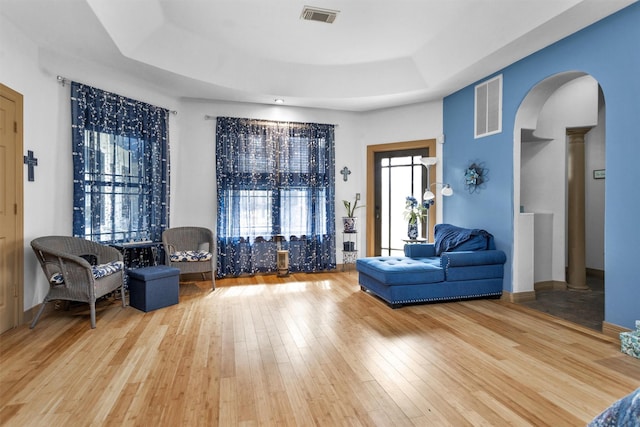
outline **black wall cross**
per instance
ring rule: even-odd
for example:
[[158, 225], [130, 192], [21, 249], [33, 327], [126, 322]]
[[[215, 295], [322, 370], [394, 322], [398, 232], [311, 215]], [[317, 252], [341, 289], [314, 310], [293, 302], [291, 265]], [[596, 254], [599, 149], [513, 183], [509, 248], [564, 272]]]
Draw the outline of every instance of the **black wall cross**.
[[347, 181], [348, 177], [351, 173], [351, 171], [345, 166], [340, 172], [343, 176], [343, 180], [346, 181]]
[[33, 151], [29, 150], [27, 151], [28, 155], [27, 156], [23, 156], [24, 158], [24, 162], [28, 167], [28, 181], [34, 181], [34, 167], [38, 165], [38, 159], [34, 157], [34, 155]]

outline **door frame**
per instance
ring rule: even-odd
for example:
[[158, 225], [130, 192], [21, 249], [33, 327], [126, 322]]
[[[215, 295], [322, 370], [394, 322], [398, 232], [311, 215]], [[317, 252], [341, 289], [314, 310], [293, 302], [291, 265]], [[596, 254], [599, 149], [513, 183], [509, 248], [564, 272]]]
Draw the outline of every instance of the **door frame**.
[[[374, 236], [375, 230], [375, 207], [373, 201], [375, 198], [375, 157], [376, 153], [401, 150], [420, 149], [428, 149], [429, 153], [433, 153], [433, 157], [436, 157], [436, 139], [429, 139], [425, 140], [419, 140], [371, 145], [367, 145], [367, 163], [366, 200], [371, 202], [366, 204], [366, 223], [365, 242], [366, 256], [373, 256], [375, 249], [375, 242], [373, 238], [368, 238], [368, 236]], [[429, 168], [429, 182], [436, 182], [436, 165]], [[427, 227], [430, 241], [432, 241], [433, 227]], [[435, 204], [432, 208], [434, 209], [434, 225], [437, 221], [435, 214]]]
[[0, 83], [0, 96], [6, 98], [15, 103], [16, 109], [16, 156], [15, 160], [16, 176], [16, 187], [15, 185], [17, 211], [16, 214], [16, 245], [15, 252], [17, 257], [16, 262], [17, 273], [14, 303], [14, 327], [22, 324], [24, 319], [24, 214], [24, 187], [23, 178], [24, 174], [23, 151], [23, 110], [23, 95], [20, 93]]

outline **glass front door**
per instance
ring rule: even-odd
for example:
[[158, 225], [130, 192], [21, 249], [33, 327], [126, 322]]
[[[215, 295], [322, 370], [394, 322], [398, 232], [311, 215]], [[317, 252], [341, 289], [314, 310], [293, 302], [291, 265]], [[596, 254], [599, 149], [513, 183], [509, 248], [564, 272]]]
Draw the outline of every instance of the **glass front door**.
[[[376, 152], [375, 158], [375, 256], [392, 256], [404, 254], [404, 240], [408, 239], [407, 233], [408, 222], [404, 217], [406, 198], [412, 196], [421, 203], [423, 193], [429, 182], [427, 170], [420, 161], [420, 157], [429, 156], [429, 150], [425, 148], [382, 152]], [[435, 211], [431, 208], [429, 213], [431, 217], [421, 223], [419, 227], [419, 237], [424, 238], [428, 235], [428, 231], [435, 219]]]

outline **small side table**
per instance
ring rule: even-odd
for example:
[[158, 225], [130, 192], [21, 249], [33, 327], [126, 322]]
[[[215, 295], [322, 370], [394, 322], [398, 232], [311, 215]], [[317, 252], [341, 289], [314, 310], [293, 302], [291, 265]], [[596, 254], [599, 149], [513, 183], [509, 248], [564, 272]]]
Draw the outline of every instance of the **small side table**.
[[111, 246], [119, 250], [123, 255], [123, 261], [127, 269], [131, 269], [159, 265], [164, 264], [164, 252], [162, 242], [145, 241], [147, 242], [129, 242], [113, 244]]
[[352, 231], [343, 231], [342, 236], [343, 234], [343, 261], [342, 270], [345, 271], [347, 264], [355, 264], [358, 257], [358, 250], [357, 246], [358, 238], [358, 233], [356, 229]]

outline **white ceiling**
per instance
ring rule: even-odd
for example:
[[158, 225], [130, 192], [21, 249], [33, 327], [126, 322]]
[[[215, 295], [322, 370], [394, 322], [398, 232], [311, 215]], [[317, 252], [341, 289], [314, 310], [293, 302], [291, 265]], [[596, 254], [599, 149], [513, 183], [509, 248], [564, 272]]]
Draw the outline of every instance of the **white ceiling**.
[[[0, 13], [35, 41], [43, 50], [116, 68], [157, 84], [168, 95], [185, 98], [271, 103], [277, 98], [283, 98], [287, 105], [358, 111], [363, 111], [439, 99], [552, 43], [630, 4], [636, 0], [0, 0]], [[340, 11], [333, 24], [301, 20], [300, 15], [305, 5]]]

